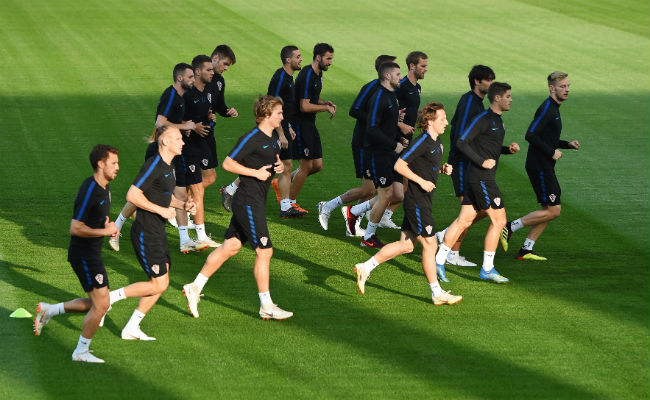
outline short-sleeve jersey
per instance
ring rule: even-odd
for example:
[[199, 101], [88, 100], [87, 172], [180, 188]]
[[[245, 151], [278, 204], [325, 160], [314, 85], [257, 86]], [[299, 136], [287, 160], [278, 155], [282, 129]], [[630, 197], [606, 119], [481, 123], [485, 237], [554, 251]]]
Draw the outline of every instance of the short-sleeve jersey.
[[205, 90], [209, 95], [209, 100], [212, 106], [212, 110], [216, 113], [223, 117], [229, 117], [227, 114], [228, 108], [225, 102], [225, 81], [222, 75], [215, 73], [212, 79], [212, 81], [207, 84]]
[[[104, 189], [95, 181], [93, 175], [85, 180], [80, 187], [74, 202], [73, 219], [82, 222], [90, 228], [100, 229], [105, 227], [105, 221], [110, 211], [111, 196], [108, 183]], [[69, 250], [73, 250], [79, 254], [95, 255], [100, 256], [104, 237], [89, 238], [73, 236], [71, 235]]]
[[[490, 109], [488, 109], [475, 118], [458, 140], [456, 144], [459, 150], [463, 152], [472, 162], [469, 172], [469, 179], [475, 181], [479, 180], [494, 181], [496, 176], [496, 172], [500, 155], [509, 153], [508, 148], [503, 148], [503, 143], [505, 136], [505, 128], [501, 116]], [[490, 169], [483, 168], [482, 164], [487, 159], [495, 159], [496, 165]]]
[[270, 165], [269, 170], [272, 174], [265, 181], [261, 181], [254, 177], [240, 175], [240, 184], [234, 197], [233, 204], [244, 205], [265, 205], [270, 183], [274, 176], [273, 165], [277, 160], [280, 149], [278, 133], [274, 130], [269, 136], [258, 128], [256, 127], [240, 138], [235, 146], [227, 156], [246, 167], [254, 169], [258, 169], [263, 166]]
[[173, 86], [169, 86], [162, 94], [157, 105], [156, 117], [159, 115], [166, 117], [169, 122], [175, 124], [181, 124], [185, 114], [185, 103], [184, 98], [180, 95], [178, 93]]
[[352, 146], [358, 148], [363, 148], [364, 144], [364, 137], [366, 129], [366, 124], [368, 103], [370, 99], [375, 93], [380, 85], [378, 79], [375, 79], [362, 87], [350, 108], [349, 115], [356, 119], [352, 140]]
[[467, 127], [474, 119], [485, 110], [482, 99], [472, 91], [469, 91], [460, 98], [451, 122], [450, 138], [449, 163], [455, 165], [461, 162], [466, 162], [470, 160], [461, 152], [456, 147], [456, 142]]
[[[408, 164], [409, 169], [422, 178], [436, 184], [439, 176], [443, 150], [443, 146], [439, 137], [435, 140], [426, 132], [414, 139], [407, 149], [402, 152], [400, 158]], [[430, 192], [426, 192], [417, 183], [410, 183], [404, 195], [405, 201], [409, 201], [422, 205], [431, 203], [435, 189]]]
[[375, 94], [369, 99], [366, 121], [366, 133], [364, 137], [364, 148], [372, 152], [381, 153], [392, 153], [396, 146], [399, 135], [399, 130], [397, 124], [399, 116], [399, 108], [396, 96], [394, 92], [380, 85]]
[[401, 108], [405, 108], [405, 113], [403, 123], [408, 125], [414, 127], [416, 123], [418, 111], [420, 103], [421, 87], [417, 81], [414, 86], [406, 76], [400, 82], [400, 86], [397, 90], [396, 94]]
[[568, 142], [560, 139], [562, 128], [562, 122], [559, 109], [560, 105], [553, 99], [549, 97], [537, 109], [533, 120], [526, 133], [525, 138], [529, 143], [525, 167], [534, 170], [554, 169], [556, 161], [552, 158], [556, 149], [561, 148], [565, 149], [569, 147]]
[[295, 116], [297, 109], [295, 94], [295, 87], [292, 75], [286, 73], [285, 68], [279, 68], [273, 75], [269, 84], [267, 94], [276, 97], [280, 97], [283, 101], [283, 111], [284, 121], [291, 123], [295, 120]]
[[[137, 176], [133, 182], [133, 186], [139, 188], [150, 202], [162, 207], [170, 207], [172, 194], [176, 183], [173, 166], [164, 162], [159, 154], [154, 157], [150, 157], [141, 168]], [[138, 208], [134, 224], [138, 224], [143, 231], [149, 234], [156, 235], [165, 235], [165, 226], [166, 220], [158, 214]]]
[[[184, 120], [202, 124], [210, 127], [208, 136], [213, 135], [213, 128], [214, 124], [210, 121], [208, 116], [211, 108], [211, 103], [209, 98], [211, 95], [206, 86], [202, 92], [195, 87], [185, 91], [183, 96], [185, 100], [185, 113]], [[202, 138], [196, 131], [191, 131], [183, 135], [184, 146], [183, 147], [183, 154], [191, 156], [202, 156], [204, 152], [203, 148], [206, 138]]]
[[[322, 87], [322, 74], [316, 74], [311, 65], [309, 65], [301, 70], [298, 75], [295, 84], [296, 96], [298, 105], [302, 99], [308, 99], [311, 104], [318, 104]], [[296, 115], [297, 122], [315, 122], [316, 117], [316, 113], [303, 113], [298, 106], [298, 111]]]

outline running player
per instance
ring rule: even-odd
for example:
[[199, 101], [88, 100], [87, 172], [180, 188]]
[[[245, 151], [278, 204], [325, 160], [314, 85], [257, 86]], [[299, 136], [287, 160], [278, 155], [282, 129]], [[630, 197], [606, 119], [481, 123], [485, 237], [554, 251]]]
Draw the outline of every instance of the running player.
[[333, 102], [321, 99], [320, 95], [322, 88], [322, 77], [323, 71], [327, 71], [332, 64], [334, 49], [329, 44], [319, 43], [314, 46], [312, 63], [300, 71], [296, 80], [295, 90], [298, 101], [298, 109], [295, 127], [296, 136], [294, 150], [294, 159], [299, 159], [299, 168], [293, 172], [293, 178], [290, 190], [290, 198], [291, 206], [302, 212], [307, 212], [296, 203], [297, 197], [305, 181], [306, 177], [322, 170], [322, 146], [319, 133], [315, 123], [317, 112], [328, 112], [331, 120], [335, 115], [337, 107]]
[[[173, 74], [174, 84], [167, 88], [160, 97], [157, 108], [154, 133], [151, 138], [145, 153], [145, 162], [150, 156], [158, 154], [157, 143], [155, 136], [156, 129], [164, 125], [173, 126], [180, 130], [195, 130], [195, 124], [191, 121], [183, 121], [185, 110], [185, 102], [183, 98], [184, 93], [192, 88], [194, 84], [194, 73], [191, 65], [184, 63], [179, 63], [174, 67]], [[179, 230], [180, 246], [181, 253], [186, 253], [190, 251], [197, 251], [209, 247], [205, 245], [199, 245], [188, 236], [188, 221], [187, 214], [178, 210], [176, 217], [176, 226]], [[173, 161], [176, 179], [176, 187], [173, 194], [181, 200], [186, 201], [188, 197], [185, 182], [184, 162], [181, 157], [175, 157]], [[119, 232], [125, 221], [132, 216], [136, 209], [134, 205], [127, 202], [115, 222]], [[112, 250], [119, 251], [119, 235], [108, 240]]]
[[[495, 79], [495, 74], [491, 68], [483, 65], [474, 65], [468, 76], [470, 91], [461, 96], [451, 121], [450, 146], [448, 162], [452, 165], [453, 171], [451, 175], [455, 193], [462, 205], [463, 195], [468, 168], [471, 162], [456, 146], [456, 141], [475, 117], [485, 111], [483, 101], [489, 87]], [[446, 262], [452, 265], [470, 267], [477, 266], [458, 253], [467, 230], [461, 234], [449, 253]], [[436, 237], [441, 243], [447, 228], [444, 230], [436, 233]], [[480, 210], [474, 223], [488, 215], [484, 211]]]
[[195, 318], [199, 318], [198, 305], [201, 291], [211, 276], [230, 258], [238, 253], [244, 243], [248, 241], [257, 254], [254, 266], [254, 274], [257, 284], [261, 306], [259, 312], [260, 317], [264, 319], [285, 319], [291, 317], [293, 313], [280, 309], [272, 300], [269, 292], [270, 261], [273, 251], [264, 210], [268, 191], [274, 173], [283, 173], [283, 164], [279, 157], [280, 148], [277, 130], [283, 118], [282, 101], [280, 97], [259, 96], [254, 105], [254, 111], [257, 127], [241, 137], [236, 145], [223, 162], [223, 169], [239, 175], [241, 184], [233, 199], [232, 207], [233, 215], [225, 236], [225, 242], [209, 255], [202, 269], [193, 282], [183, 286], [183, 291], [188, 300], [188, 307]]
[[577, 140], [569, 141], [561, 140], [562, 121], [559, 110], [560, 105], [569, 98], [570, 84], [567, 73], [560, 71], [555, 71], [547, 77], [548, 88], [550, 93], [549, 97], [540, 105], [535, 114], [533, 121], [527, 131], [525, 138], [530, 144], [528, 150], [525, 167], [541, 208], [513, 221], [507, 223], [501, 234], [501, 244], [506, 252], [508, 248], [508, 242], [512, 233], [526, 226], [530, 226], [528, 234], [524, 243], [517, 256], [518, 260], [535, 260], [546, 261], [545, 257], [540, 256], [533, 252], [534, 245], [550, 221], [558, 217], [561, 212], [561, 189], [554, 170], [556, 162], [564, 155], [559, 149], [572, 149], [579, 150], [580, 146]]
[[[364, 161], [364, 172], [366, 179], [371, 179], [377, 189], [377, 199], [372, 207], [368, 224], [361, 242], [361, 246], [382, 248], [383, 244], [376, 236], [376, 229], [393, 195], [394, 186], [400, 185], [396, 190], [401, 190], [402, 177], [393, 170], [396, 159], [396, 154], [400, 154], [404, 147], [399, 137], [398, 121], [399, 117], [399, 109], [395, 91], [400, 86], [401, 74], [399, 65], [393, 62], [380, 64], [378, 73], [379, 87], [369, 101], [366, 122], [366, 133], [364, 137], [364, 153], [367, 157]], [[358, 215], [353, 215], [348, 207], [348, 213], [346, 221], [348, 228], [353, 231]]]
[[302, 56], [298, 48], [290, 45], [282, 48], [281, 53], [282, 67], [276, 70], [269, 84], [267, 95], [279, 97], [283, 100], [283, 112], [284, 118], [281, 124], [277, 129], [281, 145], [280, 156], [284, 166], [283, 172], [277, 178], [273, 179], [271, 184], [276, 194], [276, 198], [280, 204], [280, 214], [282, 218], [295, 218], [304, 216], [306, 213], [292, 206], [289, 197], [290, 193], [293, 151], [293, 142], [296, 136], [294, 129], [297, 107], [293, 74], [301, 69]]
[[157, 129], [158, 155], [149, 158], [144, 164], [127, 193], [127, 200], [137, 207], [136, 219], [131, 228], [131, 241], [138, 260], [150, 280], [135, 283], [117, 290], [110, 292], [110, 305], [125, 298], [140, 297], [138, 305], [121, 333], [122, 340], [156, 340], [142, 332], [140, 323], [168, 286], [171, 262], [165, 230], [165, 220], [175, 215], [175, 209], [180, 209], [195, 214], [196, 206], [191, 200], [184, 202], [173, 196], [172, 192], [175, 186], [173, 158], [182, 153], [183, 137], [178, 129], [164, 125]]
[[[361, 179], [361, 186], [350, 189], [344, 193], [328, 201], [323, 201], [318, 203], [319, 222], [324, 230], [328, 230], [328, 223], [331, 212], [343, 204], [364, 200], [370, 200], [375, 194], [375, 189], [373, 181], [365, 178], [363, 169], [364, 151], [363, 147], [366, 124], [368, 101], [379, 87], [379, 79], [374, 79], [363, 86], [352, 104], [350, 108], [349, 115], [356, 120], [351, 142], [356, 177]], [[380, 65], [386, 62], [392, 62], [397, 58], [389, 55], [379, 55], [375, 61], [375, 70], [378, 72]], [[358, 218], [356, 226], [354, 227], [355, 235], [362, 235], [360, 226], [361, 218]], [[345, 217], [347, 214], [347, 206], [341, 209]], [[346, 233], [349, 237], [353, 233], [346, 229]], [[369, 205], [368, 210], [373, 206]]]
[[40, 302], [37, 307], [37, 315], [34, 321], [34, 331], [36, 336], [40, 335], [44, 326], [54, 316], [66, 313], [87, 313], [77, 346], [72, 354], [72, 360], [95, 363], [103, 363], [103, 360], [91, 354], [89, 347], [92, 339], [99, 326], [100, 321], [109, 307], [109, 281], [101, 254], [104, 236], [115, 236], [119, 234], [114, 222], [109, 221], [111, 198], [109, 183], [115, 179], [119, 169], [118, 158], [118, 150], [112, 146], [99, 144], [92, 149], [89, 157], [94, 173], [82, 183], [74, 202], [74, 211], [70, 226], [70, 244], [68, 250], [68, 260], [77, 275], [83, 289], [89, 298], [78, 298], [64, 303], [52, 304]]
[[451, 165], [447, 164], [441, 165], [443, 147], [438, 136], [443, 134], [448, 123], [442, 103], [431, 102], [422, 109], [418, 123], [422, 133], [402, 154], [395, 164], [393, 168], [405, 178], [412, 182], [407, 188], [403, 202], [405, 215], [402, 223], [400, 240], [382, 247], [380, 251], [364, 263], [356, 264], [354, 268], [357, 278], [357, 285], [361, 294], [365, 294], [365, 284], [371, 272], [380, 264], [403, 254], [411, 253], [414, 249], [415, 239], [422, 244], [422, 267], [432, 292], [432, 299], [435, 305], [454, 304], [462, 300], [462, 296], [452, 295], [441, 288], [436, 276], [435, 255], [437, 245], [434, 235], [434, 221], [432, 213], [432, 200], [439, 174], [451, 174]]
[[192, 61], [195, 77], [194, 86], [184, 94], [186, 106], [184, 119], [195, 123], [195, 129], [186, 133], [184, 137], [183, 157], [186, 169], [185, 182], [191, 193], [197, 208], [195, 219], [195, 228], [197, 237], [196, 246], [202, 246], [216, 247], [220, 245], [210, 238], [205, 232], [205, 212], [204, 201], [206, 184], [203, 183], [203, 170], [213, 170], [206, 175], [211, 177], [208, 185], [214, 182], [212, 175], [217, 164], [214, 142], [214, 122], [216, 118], [212, 110], [211, 93], [206, 86], [213, 80], [214, 72], [211, 58], [206, 55], [197, 55]]
[[500, 154], [513, 154], [519, 151], [519, 145], [513, 142], [508, 146], [502, 146], [505, 135], [505, 129], [502, 119], [503, 112], [508, 111], [512, 102], [511, 86], [506, 83], [493, 82], [487, 93], [490, 104], [490, 108], [477, 116], [459, 138], [456, 145], [471, 161], [462, 204], [459, 216], [449, 227], [436, 255], [436, 263], [438, 278], [444, 282], [448, 282], [445, 271], [445, 263], [448, 253], [462, 232], [470, 226], [475, 219], [479, 210], [485, 210], [491, 222], [485, 237], [484, 256], [482, 268], [479, 275], [481, 279], [494, 281], [501, 284], [510, 281], [498, 273], [494, 266], [494, 257], [500, 233], [506, 222], [506, 214], [503, 200], [495, 179]]

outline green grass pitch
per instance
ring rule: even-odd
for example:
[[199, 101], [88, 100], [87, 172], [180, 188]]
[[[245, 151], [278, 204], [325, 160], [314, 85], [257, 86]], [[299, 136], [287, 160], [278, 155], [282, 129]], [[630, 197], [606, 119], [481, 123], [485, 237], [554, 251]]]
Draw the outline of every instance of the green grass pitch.
[[[580, 0], [516, 1], [292, 1], [32, 1], [4, 0], [0, 18], [0, 399], [114, 398], [119, 399], [290, 398], [599, 399], [647, 399], [650, 394], [650, 206], [650, 114], [650, 8], [647, 1]], [[17, 307], [33, 310], [38, 301], [58, 302], [84, 295], [66, 260], [73, 198], [81, 181], [91, 173], [86, 156], [93, 145], [102, 141], [120, 148], [121, 170], [112, 185], [114, 220], [143, 158], [146, 136], [151, 132], [157, 99], [170, 82], [173, 65], [227, 42], [237, 54], [237, 63], [225, 74], [227, 103], [240, 111], [239, 119], [218, 120], [218, 149], [222, 160], [238, 137], [253, 126], [252, 103], [255, 96], [265, 92], [273, 71], [280, 66], [279, 49], [288, 43], [300, 46], [307, 65], [314, 43], [324, 40], [335, 47], [334, 65], [325, 73], [323, 95], [340, 107], [335, 119], [317, 118], [325, 150], [324, 171], [309, 178], [298, 202], [313, 212], [304, 220], [281, 221], [271, 195], [266, 206], [275, 249], [270, 287], [274, 299], [296, 315], [284, 323], [260, 321], [252, 268], [254, 253], [247, 247], [220, 270], [205, 287], [200, 320], [190, 318], [180, 288], [197, 274], [207, 254], [174, 254], [170, 288], [142, 323], [144, 331], [158, 338], [158, 342], [123, 342], [118, 336], [136, 304], [133, 298], [116, 304], [91, 344], [106, 365], [86, 365], [70, 361], [83, 317], [69, 314], [53, 320], [38, 338], [32, 335], [30, 320], [8, 318]], [[374, 254], [343, 234], [342, 217], [333, 213], [328, 233], [320, 230], [314, 205], [355, 185], [349, 148], [353, 122], [346, 114], [360, 86], [374, 77], [373, 60], [380, 52], [397, 55], [399, 64], [412, 49], [429, 53], [429, 71], [422, 83], [422, 101], [442, 100], [451, 116], [460, 95], [468, 90], [466, 75], [474, 63], [491, 65], [500, 80], [512, 84], [513, 109], [504, 116], [508, 140], [522, 144], [521, 154], [502, 158], [498, 177], [509, 216], [517, 217], [537, 207], [523, 167], [527, 145], [523, 136], [537, 106], [546, 98], [545, 76], [558, 68], [569, 72], [573, 91], [562, 109], [565, 139], [579, 139], [581, 151], [567, 151], [556, 167], [563, 190], [563, 215], [551, 224], [535, 248], [550, 259], [546, 263], [520, 262], [498, 249], [495, 265], [512, 283], [501, 287], [478, 280], [478, 269], [448, 267], [449, 288], [465, 298], [454, 307], [433, 307], [417, 253], [395, 259], [374, 271], [364, 297], [357, 293], [352, 265]], [[121, 253], [103, 252], [113, 288], [145, 278], [129, 246], [127, 222]], [[220, 239], [230, 218], [221, 208], [216, 189], [234, 177], [218, 169], [218, 184], [208, 190], [208, 231]], [[438, 227], [448, 224], [459, 212], [449, 178], [441, 177], [433, 206]], [[481, 261], [485, 223], [471, 229], [462, 251], [470, 260]], [[170, 248], [178, 247], [177, 233], [169, 228]], [[517, 232], [512, 245], [516, 250], [526, 235]], [[385, 240], [396, 240], [398, 232], [381, 232]]]

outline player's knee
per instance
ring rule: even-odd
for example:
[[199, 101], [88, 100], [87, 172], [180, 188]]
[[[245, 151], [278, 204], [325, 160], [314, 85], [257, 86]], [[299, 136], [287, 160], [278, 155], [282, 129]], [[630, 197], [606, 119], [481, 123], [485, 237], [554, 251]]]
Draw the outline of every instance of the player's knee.
[[401, 242], [401, 247], [400, 249], [402, 254], [405, 254], [412, 253], [414, 249], [414, 245], [412, 241], [410, 240], [405, 240]]
[[261, 259], [270, 260], [273, 254], [273, 248], [260, 248], [258, 247], [256, 251], [257, 254]]
[[242, 245], [241, 241], [237, 240], [228, 240], [222, 245], [227, 253], [228, 257], [230, 257], [238, 253], [242, 246]]
[[96, 301], [93, 301], [93, 307], [96, 311], [97, 312], [103, 315], [107, 312], [110, 306], [110, 296], [106, 295], [108, 296], [103, 296], [100, 298], [94, 300]]
[[553, 206], [548, 208], [549, 215], [551, 219], [554, 219], [560, 216], [561, 212], [561, 206], [559, 205], [555, 206]]
[[310, 174], [313, 174], [321, 171], [322, 169], [322, 164], [320, 163], [313, 163], [310, 170]]
[[393, 190], [391, 194], [391, 197], [390, 202], [393, 203], [400, 203], [402, 202], [404, 198], [404, 194], [403, 191], [397, 190]]

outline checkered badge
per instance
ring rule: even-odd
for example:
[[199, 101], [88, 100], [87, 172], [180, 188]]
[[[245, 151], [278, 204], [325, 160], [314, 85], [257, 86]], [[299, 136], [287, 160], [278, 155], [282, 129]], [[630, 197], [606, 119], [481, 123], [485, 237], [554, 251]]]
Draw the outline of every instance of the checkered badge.
[[221, 91], [222, 91], [222, 89], [223, 85], [221, 81], [219, 81], [217, 82], [218, 90]]
[[386, 182], [386, 178], [384, 177], [380, 177], [379, 181], [383, 186]]
[[207, 166], [209, 161], [207, 160], [209, 159], [204, 159], [206, 158], [202, 159], [202, 164], [205, 166]]
[[557, 197], [553, 194], [551, 194], [550, 193], [549, 198], [551, 202], [555, 202], [556, 198]]
[[95, 277], [95, 281], [96, 279], [97, 283], [101, 285], [103, 282], [103, 276], [102, 274], [97, 274]]
[[498, 196], [497, 198], [493, 198], [495, 199], [493, 200], [495, 205], [498, 206], [500, 206], [501, 202], [501, 200]]
[[309, 149], [307, 148], [305, 148], [304, 151], [305, 156], [309, 156]]
[[265, 246], [266, 246], [268, 242], [268, 238], [266, 237], [262, 237], [261, 236], [260, 241], [264, 247]]
[[192, 165], [188, 165], [190, 166], [188, 167], [192, 173], [194, 173], [196, 168], [194, 164], [190, 164]]
[[159, 273], [160, 269], [159, 265], [157, 264], [153, 264], [151, 268], [154, 273], [157, 274]]
[[425, 229], [427, 233], [427, 234], [431, 234], [431, 233], [433, 229], [434, 228], [430, 225], [427, 225], [425, 228]]
[[210, 104], [212, 102], [212, 98], [211, 93], [207, 93], [207, 99]]
[[371, 173], [369, 169], [366, 170], [366, 175], [367, 177], [371, 177]]

